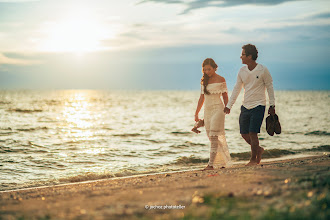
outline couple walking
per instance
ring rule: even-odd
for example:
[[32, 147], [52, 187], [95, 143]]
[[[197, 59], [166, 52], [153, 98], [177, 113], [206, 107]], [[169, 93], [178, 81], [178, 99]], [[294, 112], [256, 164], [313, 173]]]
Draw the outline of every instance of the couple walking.
[[271, 75], [266, 67], [256, 62], [258, 55], [258, 51], [254, 45], [249, 44], [242, 46], [242, 52], [241, 57], [242, 63], [247, 65], [240, 69], [237, 77], [237, 81], [229, 101], [228, 98], [228, 93], [225, 78], [219, 75], [215, 72], [218, 66], [213, 59], [209, 58], [205, 59], [202, 65], [203, 76], [201, 80], [201, 94], [198, 103], [195, 115], [195, 122], [200, 121], [198, 115], [204, 103], [204, 123], [207, 135], [211, 143], [210, 154], [210, 158], [207, 167], [203, 170], [209, 170], [214, 169], [214, 166], [221, 167], [227, 167], [231, 165], [231, 160], [225, 136], [225, 131], [224, 127], [225, 121], [225, 114], [229, 114], [243, 86], [244, 89], [244, 98], [239, 119], [240, 133], [242, 137], [251, 147], [251, 157], [248, 165], [256, 165], [260, 163], [264, 149], [259, 146], [258, 134], [262, 124], [265, 112], [266, 100], [265, 90], [267, 89], [270, 107], [269, 106], [268, 114], [275, 115], [275, 102], [273, 85]]

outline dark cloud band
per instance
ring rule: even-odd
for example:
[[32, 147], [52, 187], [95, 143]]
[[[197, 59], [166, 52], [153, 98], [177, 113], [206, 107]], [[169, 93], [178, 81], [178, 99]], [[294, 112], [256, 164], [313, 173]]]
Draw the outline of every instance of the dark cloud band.
[[145, 3], [152, 2], [156, 3], [173, 4], [183, 4], [187, 6], [187, 8], [180, 14], [186, 14], [193, 10], [208, 7], [219, 7], [221, 8], [238, 6], [243, 5], [256, 5], [271, 6], [281, 4], [287, 2], [298, 1], [302, 1], [300, 0], [271, 0], [273, 1], [265, 0], [221, 0], [223, 1], [215, 0], [193, 0], [189, 1], [179, 0], [144, 0], [139, 3]]

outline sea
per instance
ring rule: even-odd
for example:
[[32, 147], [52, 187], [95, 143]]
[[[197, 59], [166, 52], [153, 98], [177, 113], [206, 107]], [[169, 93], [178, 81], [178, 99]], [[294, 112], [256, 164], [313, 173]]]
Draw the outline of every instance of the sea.
[[[0, 191], [84, 181], [164, 172], [194, 169], [206, 166], [209, 156], [210, 144], [204, 128], [200, 128], [201, 134], [191, 133], [194, 123], [194, 115], [200, 91], [161, 91], [89, 90], [0, 90]], [[282, 128], [282, 134], [270, 136], [266, 132], [264, 120], [260, 136], [260, 145], [265, 148], [264, 158], [277, 158], [307, 154], [327, 154], [330, 150], [330, 91], [275, 91], [276, 109]], [[249, 159], [250, 148], [240, 136], [238, 120], [243, 95], [242, 91], [229, 115], [226, 115], [225, 128], [228, 145], [233, 161], [238, 163]], [[199, 116], [203, 119], [203, 108]]]

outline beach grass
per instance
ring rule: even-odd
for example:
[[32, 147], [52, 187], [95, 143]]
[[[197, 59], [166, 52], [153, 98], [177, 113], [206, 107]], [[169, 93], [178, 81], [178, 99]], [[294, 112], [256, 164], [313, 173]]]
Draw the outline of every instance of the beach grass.
[[266, 220], [301, 220], [305, 219], [316, 220], [330, 219], [330, 194], [329, 190], [330, 182], [330, 172], [328, 172], [317, 174], [310, 177], [296, 177], [288, 182], [282, 189], [270, 194], [266, 192], [257, 192], [255, 196], [247, 197], [235, 196], [231, 194], [227, 195], [219, 195], [209, 194], [202, 197], [201, 203], [196, 205], [189, 210], [182, 219], [187, 220], [207, 219], [214, 220], [218, 219], [225, 220], [234, 220], [238, 219], [255, 220], [255, 219]]

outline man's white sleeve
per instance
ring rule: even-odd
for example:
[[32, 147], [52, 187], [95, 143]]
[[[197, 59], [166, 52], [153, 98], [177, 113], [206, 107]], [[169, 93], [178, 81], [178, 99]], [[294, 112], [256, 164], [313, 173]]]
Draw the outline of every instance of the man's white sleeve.
[[273, 81], [270, 73], [266, 67], [265, 70], [265, 71], [263, 79], [266, 87], [267, 89], [268, 94], [269, 98], [269, 104], [270, 106], [275, 105], [275, 99], [273, 85]]
[[243, 82], [239, 74], [237, 76], [237, 80], [232, 93], [230, 98], [228, 102], [226, 107], [230, 109], [231, 109], [236, 100], [238, 96], [241, 91], [243, 84]]

